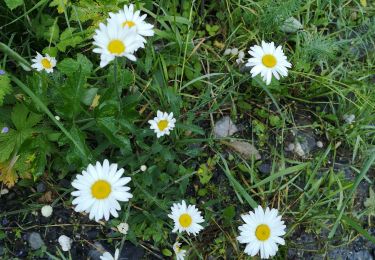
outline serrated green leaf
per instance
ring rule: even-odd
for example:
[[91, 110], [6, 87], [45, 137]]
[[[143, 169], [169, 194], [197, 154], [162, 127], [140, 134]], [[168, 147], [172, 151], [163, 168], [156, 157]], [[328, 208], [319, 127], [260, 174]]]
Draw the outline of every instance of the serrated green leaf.
[[2, 106], [4, 101], [4, 99], [6, 95], [11, 93], [12, 89], [11, 90], [10, 80], [7, 74], [3, 74], [5, 75], [0, 75], [0, 106]]
[[33, 127], [42, 120], [42, 116], [40, 115], [29, 111], [25, 105], [18, 103], [13, 109], [11, 116], [11, 119], [13, 123], [18, 131], [32, 128]]
[[12, 10], [22, 5], [25, 2], [22, 0], [4, 0], [7, 6], [10, 10]]
[[60, 42], [55, 46], [61, 51], [65, 51], [67, 47], [74, 47], [80, 43], [84, 40], [81, 36], [75, 35], [74, 34], [75, 28], [68, 28], [61, 33], [60, 38]]

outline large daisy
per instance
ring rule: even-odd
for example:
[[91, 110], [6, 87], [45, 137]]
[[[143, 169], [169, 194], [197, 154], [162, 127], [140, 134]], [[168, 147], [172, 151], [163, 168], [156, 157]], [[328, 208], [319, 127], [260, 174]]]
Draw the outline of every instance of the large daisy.
[[96, 34], [94, 36], [94, 44], [96, 47], [92, 51], [101, 55], [101, 59], [100, 66], [104, 67], [111, 61], [115, 59], [115, 57], [125, 57], [135, 62], [136, 58], [133, 53], [140, 48], [144, 48], [144, 38], [137, 34], [135, 28], [123, 27], [114, 22], [111, 22], [107, 25], [100, 23], [99, 25], [99, 29], [96, 30]]
[[118, 24], [123, 27], [135, 28], [137, 33], [140, 35], [145, 36], [154, 36], [153, 25], [148, 23], [144, 21], [147, 16], [146, 14], [141, 15], [141, 14], [140, 10], [134, 11], [134, 6], [135, 5], [131, 4], [129, 5], [125, 5], [124, 8], [117, 13], [109, 13], [110, 17], [109, 21], [110, 20], [114, 21]]
[[240, 236], [237, 237], [237, 240], [241, 243], [247, 243], [244, 252], [249, 255], [254, 256], [260, 251], [260, 255], [262, 259], [266, 259], [270, 257], [275, 256], [278, 249], [278, 244], [284, 245], [285, 241], [282, 237], [285, 233], [285, 228], [284, 221], [281, 220], [281, 216], [278, 216], [278, 209], [271, 209], [271, 210], [267, 207], [265, 212], [261, 206], [257, 206], [259, 207], [254, 210], [254, 212], [250, 211], [249, 214], [243, 215], [241, 216], [245, 223], [245, 224], [239, 227], [240, 232]]
[[279, 81], [280, 77], [287, 76], [288, 72], [287, 68], [291, 68], [291, 63], [287, 62], [287, 57], [285, 56], [281, 46], [275, 47], [274, 42], [266, 43], [263, 40], [261, 46], [256, 45], [251, 47], [248, 53], [252, 56], [245, 65], [249, 67], [252, 67], [251, 71], [252, 77], [256, 77], [259, 73], [268, 86], [271, 83], [272, 75]]
[[171, 214], [168, 215], [169, 218], [173, 219], [174, 223], [174, 228], [171, 232], [181, 232], [185, 231], [189, 234], [197, 235], [203, 228], [199, 223], [205, 222], [203, 218], [200, 211], [193, 205], [189, 205], [187, 206], [184, 200], [180, 203], [174, 203], [171, 208]]
[[175, 126], [176, 119], [172, 117], [174, 116], [172, 111], [169, 115], [167, 112], [162, 112], [158, 110], [157, 115], [153, 120], [149, 120], [148, 122], [150, 125], [150, 129], [153, 129], [156, 134], [157, 134], [157, 138], [160, 138], [162, 136], [171, 134], [170, 133], [170, 132]]
[[33, 64], [30, 66], [38, 71], [40, 71], [44, 70], [48, 73], [52, 73], [53, 71], [53, 69], [56, 65], [56, 60], [54, 57], [50, 57], [47, 53], [46, 56], [42, 56], [41, 54], [37, 52], [37, 56], [33, 59], [32, 60]]
[[109, 164], [108, 160], [105, 159], [102, 166], [98, 161], [95, 166], [90, 164], [81, 174], [77, 175], [75, 180], [72, 182], [72, 186], [78, 190], [72, 192], [72, 196], [78, 197], [72, 201], [72, 205], [76, 205], [75, 211], [80, 212], [86, 211], [85, 212], [89, 213], [89, 218], [98, 221], [104, 217], [107, 221], [111, 215], [118, 218], [118, 212], [121, 208], [121, 207], [118, 201], [128, 201], [133, 195], [127, 191], [131, 189], [125, 185], [132, 179], [129, 177], [122, 177], [124, 169], [118, 169], [118, 164]]

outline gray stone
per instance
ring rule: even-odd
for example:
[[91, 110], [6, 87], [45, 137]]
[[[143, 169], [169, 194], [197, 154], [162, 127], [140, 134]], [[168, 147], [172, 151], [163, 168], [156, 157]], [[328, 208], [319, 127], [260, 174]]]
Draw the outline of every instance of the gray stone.
[[100, 256], [105, 252], [107, 251], [102, 245], [101, 243], [97, 242], [96, 241], [94, 245], [90, 251], [88, 253], [88, 258], [92, 260], [100, 260]]
[[234, 141], [230, 142], [222, 142], [234, 150], [242, 155], [245, 159], [249, 160], [253, 157], [257, 160], [261, 159], [261, 156], [259, 152], [253, 145], [248, 142], [242, 141]]
[[214, 133], [216, 137], [227, 137], [232, 135], [238, 131], [238, 130], [237, 126], [233, 123], [229, 116], [226, 116], [224, 117], [215, 123], [214, 129]]
[[268, 174], [271, 173], [272, 168], [271, 164], [267, 163], [262, 163], [262, 164], [258, 166], [258, 170], [262, 173], [264, 174]]
[[287, 33], [292, 33], [296, 32], [301, 29], [303, 28], [303, 26], [300, 22], [300, 21], [293, 17], [290, 17], [286, 19], [282, 25], [281, 24], [280, 30]]
[[37, 192], [42, 193], [46, 191], [46, 187], [44, 183], [40, 182], [42, 183], [38, 183], [37, 188], [36, 186]]
[[40, 248], [44, 245], [44, 243], [42, 239], [40, 234], [36, 232], [33, 232], [29, 234], [28, 238], [28, 242], [30, 246], [33, 250], [36, 250]]
[[316, 146], [316, 141], [314, 137], [314, 134], [310, 132], [298, 131], [297, 131], [295, 136], [294, 143], [294, 153], [301, 157], [304, 157], [312, 151]]

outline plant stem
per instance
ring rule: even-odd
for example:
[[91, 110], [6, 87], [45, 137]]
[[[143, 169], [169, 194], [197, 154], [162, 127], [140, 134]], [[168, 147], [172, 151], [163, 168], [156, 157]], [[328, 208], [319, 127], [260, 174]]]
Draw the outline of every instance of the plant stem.
[[117, 79], [118, 63], [118, 59], [116, 56], [114, 63], [114, 76], [115, 90], [117, 94], [119, 103], [119, 118], [121, 118], [122, 112], [122, 102], [121, 95], [122, 90], [119, 84], [118, 83]]

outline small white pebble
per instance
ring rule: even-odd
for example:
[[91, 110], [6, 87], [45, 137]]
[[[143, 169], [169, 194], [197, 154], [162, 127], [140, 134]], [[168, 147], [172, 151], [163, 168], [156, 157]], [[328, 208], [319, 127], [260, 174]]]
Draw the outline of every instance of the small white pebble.
[[228, 48], [224, 51], [224, 55], [229, 55], [231, 53], [232, 49]]
[[292, 143], [289, 143], [285, 150], [288, 151], [293, 151], [295, 147], [296, 146]]
[[60, 117], [59, 116], [55, 116], [55, 119], [58, 121], [60, 121]]
[[3, 189], [1, 189], [0, 193], [1, 195], [5, 195], [5, 194], [9, 193], [9, 190], [5, 188]]
[[129, 229], [129, 225], [126, 223], [120, 223], [117, 227], [118, 231], [123, 234], [126, 235]]
[[237, 55], [238, 53], [238, 48], [233, 48], [231, 51], [232, 56], [233, 55]]
[[320, 148], [324, 147], [323, 146], [323, 143], [321, 141], [317, 141], [316, 146]]
[[245, 56], [245, 55], [244, 51], [240, 50], [242, 51], [239, 51], [238, 56], [238, 58], [242, 60]]
[[46, 205], [41, 208], [41, 212], [42, 216], [46, 217], [46, 218], [51, 216], [53, 211], [53, 209], [50, 205]]
[[350, 114], [350, 115], [345, 114], [343, 117], [344, 121], [349, 124], [352, 124], [353, 123], [355, 119], [355, 115], [354, 114]]
[[144, 172], [147, 170], [147, 166], [146, 165], [142, 165], [140, 168], [141, 171]]
[[295, 145], [294, 150], [295, 153], [301, 157], [304, 157], [305, 155], [305, 153], [300, 143], [298, 141]]
[[63, 251], [69, 251], [71, 249], [71, 245], [73, 241], [72, 239], [64, 235], [61, 235], [58, 239], [58, 241]]

